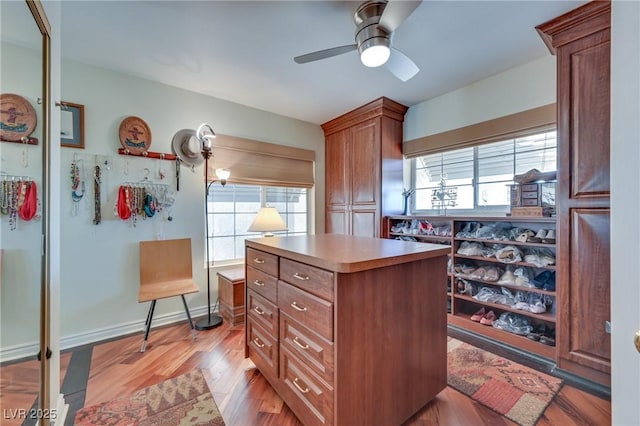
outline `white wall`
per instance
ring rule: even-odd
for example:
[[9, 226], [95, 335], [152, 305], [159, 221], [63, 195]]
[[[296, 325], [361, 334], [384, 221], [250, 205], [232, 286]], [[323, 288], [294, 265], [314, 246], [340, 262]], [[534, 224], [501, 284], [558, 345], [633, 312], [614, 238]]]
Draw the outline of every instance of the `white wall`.
[[[200, 293], [186, 297], [193, 315], [203, 315], [206, 311], [206, 277], [204, 267], [204, 199], [203, 166], [198, 167], [194, 173], [187, 167], [181, 167], [180, 191], [174, 193], [175, 203], [171, 211], [174, 220], [169, 222], [166, 215], [159, 214], [146, 220], [138, 220], [136, 227], [115, 217], [112, 211], [120, 183], [139, 181], [144, 175], [147, 167], [153, 180], [159, 183], [158, 172], [161, 162], [168, 173], [165, 181], [175, 192], [175, 167], [173, 162], [117, 155], [119, 143], [118, 130], [121, 120], [130, 115], [140, 116], [150, 126], [153, 138], [150, 151], [171, 153], [171, 140], [176, 131], [185, 128], [194, 128], [206, 121], [219, 133], [314, 150], [316, 154], [315, 227], [317, 233], [323, 232], [324, 156], [324, 135], [319, 126], [168, 86], [83, 64], [62, 60], [61, 100], [85, 105], [85, 149], [61, 148], [60, 173], [62, 195], [60, 200], [61, 228], [61, 251], [60, 328], [62, 349], [124, 333], [142, 330], [149, 303], [138, 304], [138, 241], [190, 237], [192, 242], [194, 280], [200, 285]], [[75, 216], [71, 197], [70, 163], [74, 158], [81, 161], [86, 191]], [[179, 297], [159, 301], [155, 313], [156, 323], [186, 318]], [[96, 164], [102, 166], [103, 182], [101, 186], [102, 224], [93, 225], [93, 171]], [[25, 348], [36, 344], [37, 334], [31, 339], [3, 336], [2, 347], [24, 344]], [[216, 270], [211, 270], [212, 300], [217, 298]], [[15, 162], [19, 153], [15, 148], [6, 160]], [[105, 160], [112, 170], [105, 170]]]
[[507, 115], [556, 102], [556, 58], [550, 54], [539, 59], [511, 69], [410, 107], [405, 117], [403, 139], [407, 141]]
[[[153, 134], [150, 151], [170, 153], [172, 136], [182, 128], [196, 128], [201, 122], [208, 122], [218, 133], [315, 150], [317, 155], [316, 172], [316, 193], [323, 193], [324, 171], [324, 136], [319, 126], [175, 88], [74, 62], [62, 61], [62, 100], [85, 105], [86, 150], [62, 149], [62, 173], [64, 177], [75, 153], [84, 161], [87, 184], [91, 185], [91, 171], [97, 154], [100, 163], [110, 159], [111, 171], [105, 171], [103, 190], [103, 224], [93, 226], [92, 199], [86, 195], [78, 216], [73, 217], [70, 190], [63, 191], [62, 206], [62, 262], [61, 325], [63, 346], [85, 340], [83, 334], [102, 330], [107, 336], [115, 326], [130, 325], [138, 330], [142, 328], [148, 304], [137, 304], [138, 280], [138, 242], [145, 240], [191, 237], [194, 278], [201, 288], [201, 292], [186, 298], [194, 314], [203, 314], [206, 303], [206, 279], [204, 266], [204, 200], [203, 165], [192, 172], [186, 167], [181, 167], [180, 190], [176, 194], [170, 223], [163, 214], [146, 220], [138, 220], [136, 227], [115, 217], [113, 213], [118, 184], [137, 181], [144, 177], [144, 168], [150, 169], [152, 178], [158, 183], [158, 169], [162, 164], [169, 173], [164, 181], [175, 189], [174, 162], [121, 156], [115, 154], [120, 146], [117, 130], [123, 118], [132, 115], [144, 118]], [[155, 315], [160, 319], [164, 315], [184, 311], [178, 297], [159, 301]], [[217, 297], [216, 275], [212, 270], [212, 301]]]

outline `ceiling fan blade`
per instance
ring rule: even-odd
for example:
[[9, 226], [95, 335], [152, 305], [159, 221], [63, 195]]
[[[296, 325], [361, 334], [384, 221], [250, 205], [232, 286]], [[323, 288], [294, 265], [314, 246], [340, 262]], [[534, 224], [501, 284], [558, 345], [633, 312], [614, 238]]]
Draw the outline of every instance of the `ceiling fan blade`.
[[343, 54], [358, 49], [356, 44], [342, 46], [326, 49], [318, 51], [295, 57], [294, 60], [296, 63], [301, 64], [319, 60]]
[[399, 79], [405, 83], [419, 72], [418, 66], [408, 57], [403, 53], [395, 48], [391, 48], [391, 54], [386, 64], [389, 70]]
[[420, 4], [421, 0], [416, 1], [396, 0], [389, 0], [386, 5], [379, 21], [379, 25], [388, 32], [391, 33], [397, 29], [405, 20]]

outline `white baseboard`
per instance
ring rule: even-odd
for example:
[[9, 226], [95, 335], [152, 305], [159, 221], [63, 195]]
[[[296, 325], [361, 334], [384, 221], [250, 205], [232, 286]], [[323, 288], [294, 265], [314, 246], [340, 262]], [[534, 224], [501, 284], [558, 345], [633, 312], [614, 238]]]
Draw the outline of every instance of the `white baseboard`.
[[[60, 346], [61, 350], [69, 349], [88, 344], [118, 337], [142, 331], [144, 330], [144, 320], [137, 320], [130, 322], [67, 336], [61, 336]], [[31, 357], [39, 351], [39, 343], [36, 341], [4, 348], [0, 348], [0, 363]], [[152, 323], [152, 329], [162, 326], [186, 320], [185, 310], [175, 311], [176, 312], [156, 316], [154, 315]], [[190, 308], [190, 313], [193, 319], [207, 314], [207, 306], [196, 308]]]

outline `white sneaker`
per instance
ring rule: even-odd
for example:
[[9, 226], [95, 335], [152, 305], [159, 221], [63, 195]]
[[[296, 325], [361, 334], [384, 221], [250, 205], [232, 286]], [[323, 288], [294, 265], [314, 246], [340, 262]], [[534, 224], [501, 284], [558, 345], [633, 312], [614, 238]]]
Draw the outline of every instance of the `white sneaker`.
[[546, 237], [547, 233], [548, 232], [544, 229], [540, 229], [535, 236], [528, 239], [527, 242], [540, 243], [541, 243], [544, 238]]

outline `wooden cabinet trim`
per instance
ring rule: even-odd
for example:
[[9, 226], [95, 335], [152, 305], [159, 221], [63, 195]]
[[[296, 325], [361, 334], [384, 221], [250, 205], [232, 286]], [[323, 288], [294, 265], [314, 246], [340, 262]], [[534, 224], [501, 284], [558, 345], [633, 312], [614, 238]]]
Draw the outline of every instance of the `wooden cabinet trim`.
[[610, 27], [611, 23], [610, 12], [611, 14], [611, 4], [609, 0], [597, 0], [586, 4], [585, 5], [544, 23], [536, 26], [536, 30], [552, 54], [557, 54], [557, 48], [594, 33]]
[[323, 124], [321, 126], [326, 136], [347, 128], [351, 127], [357, 123], [381, 116], [387, 116], [403, 123], [405, 113], [409, 108], [386, 97], [382, 97], [346, 113]]

